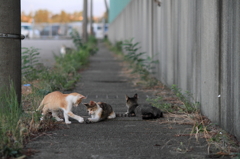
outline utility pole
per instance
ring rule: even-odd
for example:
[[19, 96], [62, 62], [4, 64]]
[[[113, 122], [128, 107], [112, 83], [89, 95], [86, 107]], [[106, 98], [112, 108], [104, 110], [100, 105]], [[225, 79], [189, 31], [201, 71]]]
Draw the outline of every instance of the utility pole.
[[[21, 22], [20, 18], [21, 13], [20, 8], [20, 0], [0, 0], [0, 20], [1, 18], [0, 27], [0, 88], [10, 89], [9, 88], [11, 82], [12, 82], [16, 92], [18, 99], [19, 104], [21, 101], [21, 34], [21, 26], [20, 28]], [[4, 92], [0, 92], [0, 97], [1, 95]]]
[[88, 20], [88, 3], [87, 5], [88, 1], [87, 0], [83, 0], [83, 21], [82, 30], [83, 28], [82, 33], [82, 39], [84, 43], [88, 41], [88, 34], [87, 30]]
[[90, 23], [89, 21], [90, 27], [90, 35], [94, 36], [92, 35], [94, 35], [93, 28], [93, 0], [90, 0]]
[[106, 13], [107, 18], [109, 15], [109, 11], [108, 7], [107, 2], [108, 1], [104, 0], [105, 3]]

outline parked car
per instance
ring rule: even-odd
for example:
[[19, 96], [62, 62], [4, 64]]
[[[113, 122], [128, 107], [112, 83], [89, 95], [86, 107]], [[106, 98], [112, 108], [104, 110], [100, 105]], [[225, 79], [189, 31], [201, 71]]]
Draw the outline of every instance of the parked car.
[[40, 33], [39, 30], [35, 29], [32, 29], [32, 24], [28, 23], [21, 23], [21, 34], [25, 36], [25, 38], [31, 38], [29, 39], [34, 38], [39, 38], [40, 37]]
[[95, 37], [98, 39], [102, 39], [107, 38], [108, 30], [108, 24], [100, 23], [98, 25], [97, 23], [94, 27], [94, 29]]
[[41, 32], [40, 31], [41, 36], [52, 36], [50, 35], [54, 36], [61, 35], [60, 28], [60, 26], [58, 25], [54, 25], [50, 26], [45, 26]]

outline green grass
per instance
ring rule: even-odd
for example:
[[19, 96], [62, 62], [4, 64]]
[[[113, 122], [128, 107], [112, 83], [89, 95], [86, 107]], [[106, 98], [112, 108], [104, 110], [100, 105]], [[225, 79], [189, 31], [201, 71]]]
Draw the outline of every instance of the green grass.
[[171, 113], [175, 112], [184, 113], [199, 113], [200, 111], [200, 103], [198, 102], [191, 102], [190, 100], [194, 101], [193, 97], [191, 93], [187, 91], [184, 93], [183, 94], [182, 90], [175, 85], [171, 85], [173, 86], [171, 88], [177, 98], [181, 101], [183, 105], [181, 105], [173, 107], [172, 104], [164, 102], [163, 99], [164, 98], [160, 96], [155, 98], [148, 98], [147, 101], [148, 102], [152, 104], [154, 106], [160, 109], [165, 112], [169, 112]]
[[166, 112], [173, 112], [175, 111], [172, 107], [170, 103], [167, 103], [163, 101], [163, 97], [159, 97], [161, 96], [154, 98], [147, 98], [146, 101], [150, 103], [151, 103], [151, 105], [155, 107], [160, 109], [161, 111]]
[[200, 112], [200, 103], [195, 101], [194, 100], [192, 93], [188, 92], [190, 91], [185, 91], [183, 94], [182, 89], [178, 88], [176, 85], [172, 85], [171, 90], [172, 88], [172, 90], [179, 99], [180, 100], [183, 102], [184, 106], [182, 108], [183, 111], [187, 113], [191, 113]]
[[155, 73], [154, 71], [155, 67], [154, 65], [159, 62], [157, 61], [159, 60], [153, 60], [153, 58], [149, 56], [148, 56], [146, 52], [139, 52], [139, 49], [142, 48], [138, 45], [140, 44], [139, 42], [133, 43], [133, 38], [129, 40], [125, 40], [122, 45], [126, 53], [124, 56], [124, 58], [128, 61], [129, 61], [131, 68], [133, 68], [133, 73], [137, 73], [140, 74], [141, 80], [147, 81], [148, 80], [149, 80], [150, 75]]
[[18, 103], [17, 96], [12, 83], [9, 90], [5, 90], [5, 87], [0, 90], [5, 93], [2, 93], [0, 99], [1, 103], [0, 116], [0, 155], [5, 156], [17, 157], [19, 153], [18, 152], [20, 148], [22, 148], [23, 139], [22, 136], [21, 132], [20, 121], [22, 113], [22, 110]]
[[150, 88], [155, 86], [158, 84], [158, 80], [154, 77], [151, 75], [155, 74], [154, 69], [155, 71], [155, 66], [158, 62], [158, 60], [153, 60], [153, 57], [148, 56], [146, 52], [141, 52], [138, 50], [142, 47], [138, 46], [141, 44], [138, 42], [134, 43], [133, 40], [135, 39], [131, 38], [133, 39], [123, 41], [119, 41], [114, 44], [112, 44], [108, 41], [105, 41], [106, 45], [107, 44], [111, 51], [112, 51], [116, 54], [122, 56], [125, 61], [129, 64], [130, 69], [132, 69], [132, 74], [135, 75], [139, 75], [141, 81], [140, 83], [144, 85], [146, 87], [150, 87]]

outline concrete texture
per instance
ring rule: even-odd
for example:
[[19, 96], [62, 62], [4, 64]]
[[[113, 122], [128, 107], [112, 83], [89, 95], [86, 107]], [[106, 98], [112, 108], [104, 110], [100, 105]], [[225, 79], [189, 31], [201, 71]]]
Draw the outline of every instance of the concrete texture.
[[[184, 91], [188, 91], [192, 93], [196, 101], [200, 102], [202, 113], [210, 118], [213, 122], [218, 124], [226, 130], [236, 136], [240, 141], [240, 111], [239, 107], [240, 103], [239, 99], [240, 95], [240, 75], [239, 54], [240, 50], [239, 46], [240, 42], [240, 0], [234, 0], [161, 0], [161, 8], [154, 1], [138, 0], [132, 0], [119, 16], [110, 24], [108, 37], [112, 43], [119, 41], [123, 41], [127, 39], [134, 38], [134, 42], [140, 42], [141, 46], [140, 52], [146, 52], [151, 56], [155, 55], [153, 60], [159, 60], [156, 71], [156, 77], [166, 85], [170, 87], [175, 84]], [[114, 0], [110, 1], [114, 4]]]
[[[118, 117], [118, 118], [97, 123], [87, 124], [81, 124], [72, 119], [72, 124], [64, 126], [65, 128], [58, 130], [47, 132], [45, 136], [38, 137], [27, 144], [26, 149], [32, 149], [38, 151], [36, 154], [28, 158], [39, 159], [53, 158], [70, 159], [80, 158], [83, 159], [119, 159], [125, 158], [129, 159], [162, 158], [177, 158], [181, 159], [188, 158], [206, 158], [208, 146], [204, 138], [199, 138], [197, 142], [194, 137], [180, 134], [189, 134], [192, 127], [191, 125], [164, 124], [165, 118], [154, 120], [144, 121], [139, 117]], [[101, 101], [111, 104], [115, 112], [120, 113], [126, 112], [125, 99], [125, 94], [132, 96], [137, 92], [139, 96], [139, 104], [144, 104], [147, 97], [152, 96], [151, 91], [147, 93], [132, 85], [130, 79], [122, 75], [121, 70], [120, 61], [113, 56], [101, 43], [99, 46], [99, 52], [90, 59], [90, 66], [81, 73], [82, 78], [73, 91], [78, 92], [88, 97], [82, 102], [87, 104], [90, 100]], [[78, 107], [74, 108], [73, 112], [86, 118], [88, 115], [83, 104]]]

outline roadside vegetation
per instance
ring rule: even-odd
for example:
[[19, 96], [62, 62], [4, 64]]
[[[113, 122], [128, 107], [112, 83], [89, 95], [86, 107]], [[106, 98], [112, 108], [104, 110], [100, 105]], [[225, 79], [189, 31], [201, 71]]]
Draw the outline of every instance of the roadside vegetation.
[[0, 158], [13, 158], [22, 156], [22, 149], [25, 143], [32, 138], [37, 137], [39, 133], [56, 127], [56, 121], [50, 118], [43, 122], [39, 121], [41, 114], [35, 111], [43, 97], [50, 92], [58, 90], [63, 91], [70, 90], [75, 87], [75, 83], [80, 79], [80, 69], [83, 69], [88, 63], [89, 56], [97, 52], [97, 47], [96, 45], [97, 41], [94, 37], [90, 37], [88, 42], [84, 44], [81, 41], [80, 37], [77, 32], [72, 32], [72, 38], [76, 48], [72, 50], [63, 56], [55, 56], [55, 65], [50, 69], [43, 66], [39, 61], [39, 53], [37, 48], [22, 48], [22, 100], [21, 105], [18, 104], [15, 90], [12, 85], [9, 91], [4, 92], [9, 92], [0, 97], [1, 104], [0, 115]]
[[[190, 92], [184, 91], [176, 85], [173, 85], [169, 88], [161, 83], [161, 82], [154, 77], [155, 64], [159, 63], [154, 58], [148, 57], [146, 52], [140, 52], [140, 43], [136, 42], [134, 44], [134, 39], [129, 39], [131, 40], [119, 41], [114, 44], [112, 44], [108, 41], [105, 42], [109, 49], [115, 53], [115, 55], [122, 59], [124, 64], [124, 68], [123, 72], [130, 78], [132, 79], [134, 85], [140, 86], [145, 90], [154, 92], [155, 96], [154, 98], [148, 98], [147, 101], [164, 112], [165, 119], [161, 120], [161, 124], [165, 123], [176, 124], [185, 124], [192, 125], [192, 129], [186, 134], [176, 134], [179, 136], [189, 136], [190, 138], [195, 137], [197, 143], [200, 138], [205, 138], [208, 144], [207, 152], [210, 153], [208, 157], [213, 158], [225, 156], [229, 156], [233, 157], [240, 158], [240, 153], [239, 144], [235, 137], [229, 134], [225, 131], [218, 127], [217, 124], [212, 123], [209, 119], [201, 114], [200, 103], [195, 100]], [[185, 144], [184, 146], [186, 149], [185, 153], [190, 150]], [[183, 149], [178, 149], [175, 151], [183, 152]], [[182, 145], [185, 143], [181, 143]]]

